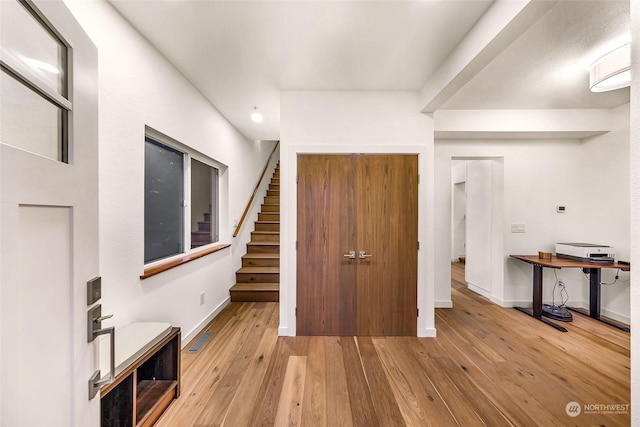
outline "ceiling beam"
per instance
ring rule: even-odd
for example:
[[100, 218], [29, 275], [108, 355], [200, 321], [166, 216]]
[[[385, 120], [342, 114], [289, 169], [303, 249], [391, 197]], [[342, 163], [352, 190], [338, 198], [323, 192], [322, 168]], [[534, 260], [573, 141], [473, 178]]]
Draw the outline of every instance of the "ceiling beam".
[[556, 1], [516, 0], [496, 0], [464, 38], [461, 42], [428, 80], [420, 91], [421, 111], [425, 113], [431, 113], [438, 109], [441, 105], [461, 88], [478, 72], [488, 64], [501, 52], [555, 5]]
[[517, 110], [439, 110], [434, 113], [435, 139], [533, 139], [582, 139], [615, 130], [617, 125], [616, 118], [616, 109], [590, 109], [534, 110], [521, 109]]

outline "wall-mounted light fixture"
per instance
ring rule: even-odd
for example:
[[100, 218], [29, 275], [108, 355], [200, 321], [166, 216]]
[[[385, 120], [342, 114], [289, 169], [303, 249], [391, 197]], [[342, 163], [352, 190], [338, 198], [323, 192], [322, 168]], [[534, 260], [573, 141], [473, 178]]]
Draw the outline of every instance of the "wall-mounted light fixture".
[[257, 110], [257, 107], [254, 107], [254, 110], [252, 114], [251, 115], [251, 120], [258, 123], [262, 122], [264, 118], [262, 114]]
[[603, 92], [623, 88], [630, 85], [630, 42], [617, 48], [601, 57], [590, 66], [590, 90], [593, 92]]

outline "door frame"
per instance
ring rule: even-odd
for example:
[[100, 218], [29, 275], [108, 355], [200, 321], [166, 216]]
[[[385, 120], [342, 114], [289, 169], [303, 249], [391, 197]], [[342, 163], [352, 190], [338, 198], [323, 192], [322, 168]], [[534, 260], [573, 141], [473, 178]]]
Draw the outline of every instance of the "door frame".
[[[296, 284], [297, 302], [296, 330], [306, 335], [417, 336], [417, 279], [418, 237], [417, 233], [418, 155], [412, 154], [298, 154], [298, 205], [297, 259], [298, 279]], [[362, 254], [366, 252], [371, 259], [353, 255], [351, 260], [343, 258], [349, 250]], [[327, 231], [332, 235], [327, 241]]]
[[[499, 305], [504, 306], [505, 295], [504, 282], [504, 233], [503, 229], [504, 217], [504, 156], [458, 156], [451, 156], [451, 161], [488, 161], [491, 168], [491, 199], [489, 209], [491, 213], [491, 224], [489, 248], [489, 255], [491, 259], [489, 269], [491, 289], [486, 290], [467, 280], [467, 287], [477, 293], [481, 294]], [[467, 223], [465, 231], [465, 244], [468, 250], [468, 243], [469, 235], [473, 233]], [[465, 187], [468, 195], [469, 187], [465, 178]], [[453, 182], [449, 180], [452, 193], [453, 191]]]
[[417, 293], [419, 314], [417, 320], [417, 337], [435, 337], [435, 277], [434, 273], [435, 235], [435, 221], [433, 215], [427, 215], [433, 210], [434, 196], [434, 168], [433, 145], [424, 144], [420, 145], [364, 145], [360, 144], [330, 145], [283, 145], [281, 152], [281, 246], [280, 319], [279, 336], [296, 336], [297, 268], [296, 244], [297, 234], [297, 159], [299, 154], [418, 154], [418, 172], [419, 176], [418, 197], [418, 238], [421, 246], [418, 254]]

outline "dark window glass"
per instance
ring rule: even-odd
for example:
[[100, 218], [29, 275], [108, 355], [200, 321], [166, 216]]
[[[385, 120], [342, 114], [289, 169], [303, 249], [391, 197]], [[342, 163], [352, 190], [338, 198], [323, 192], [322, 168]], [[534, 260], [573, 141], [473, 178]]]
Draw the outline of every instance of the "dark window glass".
[[174, 149], [159, 143], [147, 137], [145, 147], [145, 249], [144, 253], [145, 263], [147, 263], [184, 252], [184, 154]]
[[214, 242], [218, 240], [217, 201], [217, 182], [218, 170], [208, 165], [194, 159], [191, 162], [191, 248], [202, 246]]

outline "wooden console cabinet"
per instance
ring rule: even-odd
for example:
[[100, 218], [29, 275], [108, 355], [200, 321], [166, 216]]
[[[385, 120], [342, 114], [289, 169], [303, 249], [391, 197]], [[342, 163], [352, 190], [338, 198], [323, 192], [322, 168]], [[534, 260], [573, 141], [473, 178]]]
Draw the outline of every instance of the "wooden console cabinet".
[[117, 375], [114, 381], [101, 389], [101, 423], [103, 427], [129, 426], [146, 427], [154, 424], [173, 400], [179, 396], [180, 390], [180, 358], [181, 336], [180, 328], [173, 327], [169, 334], [146, 351]]

